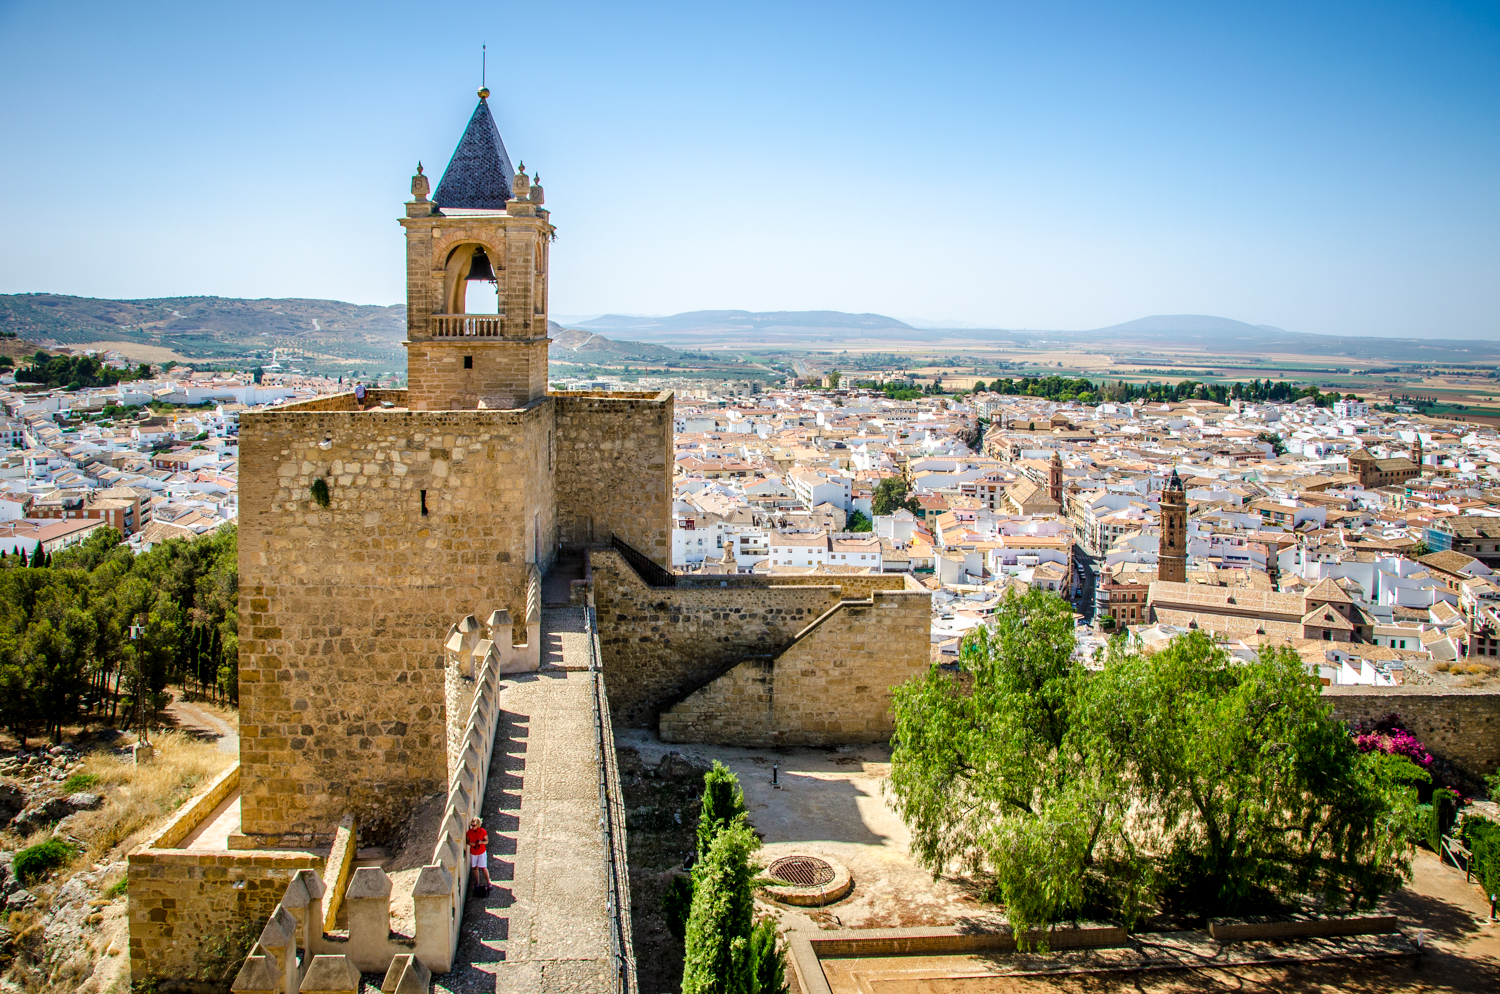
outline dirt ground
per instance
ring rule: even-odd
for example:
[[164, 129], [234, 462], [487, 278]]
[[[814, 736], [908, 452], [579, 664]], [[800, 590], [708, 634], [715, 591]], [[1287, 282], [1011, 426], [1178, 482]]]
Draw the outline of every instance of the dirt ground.
[[[680, 971], [681, 944], [666, 934], [659, 904], [668, 879], [691, 847], [702, 772], [717, 758], [739, 775], [753, 828], [763, 838], [762, 860], [797, 852], [833, 858], [848, 867], [856, 883], [852, 895], [817, 912], [759, 904], [760, 910], [775, 913], [787, 930], [998, 924], [1003, 918], [976, 899], [972, 881], [932, 875], [914, 864], [907, 850], [911, 835], [886, 802], [880, 786], [889, 773], [889, 752], [883, 747], [770, 750], [660, 743], [650, 732], [616, 729], [630, 825], [629, 847], [635, 946], [642, 992], [675, 990]], [[1115, 992], [1242, 991], [1353, 992], [1481, 992], [1500, 994], [1500, 925], [1485, 922], [1489, 908], [1477, 886], [1424, 850], [1416, 853], [1413, 883], [1390, 900], [1408, 936], [1424, 929], [1427, 950], [1417, 965], [1405, 960], [1342, 962], [1127, 974], [1080, 974], [1063, 977], [998, 977], [983, 958], [949, 957], [924, 977], [868, 974], [856, 988], [866, 994], [1005, 994], [1046, 991]], [[773, 763], [781, 789], [771, 786]]]
[[[801, 930], [999, 923], [1000, 919], [977, 900], [971, 882], [946, 876], [935, 880], [930, 872], [915, 865], [908, 852], [911, 833], [886, 803], [881, 787], [889, 772], [889, 749], [884, 746], [773, 750], [661, 743], [649, 731], [617, 730], [617, 746], [634, 748], [645, 765], [654, 765], [669, 753], [679, 753], [688, 764], [704, 770], [718, 759], [735, 772], [745, 793], [750, 823], [764, 843], [759, 856], [763, 862], [798, 852], [843, 862], [856, 882], [851, 896], [815, 912], [765, 904], [763, 909], [777, 913], [785, 928]], [[773, 764], [777, 766], [778, 789], [772, 785]], [[631, 862], [635, 863], [635, 835], [631, 835]], [[691, 824], [685, 811], [689, 842], [691, 849]]]

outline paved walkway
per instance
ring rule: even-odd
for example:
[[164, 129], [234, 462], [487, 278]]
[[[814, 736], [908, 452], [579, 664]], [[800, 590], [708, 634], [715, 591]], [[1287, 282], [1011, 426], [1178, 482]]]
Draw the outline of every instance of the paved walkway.
[[455, 970], [434, 980], [436, 992], [603, 992], [613, 990], [610, 922], [606, 906], [607, 883], [601, 834], [597, 767], [587, 640], [580, 608], [547, 608], [542, 612], [543, 662], [540, 672], [507, 679], [484, 805], [485, 823], [490, 833], [490, 869], [495, 887], [486, 901], [471, 896], [466, 906]]

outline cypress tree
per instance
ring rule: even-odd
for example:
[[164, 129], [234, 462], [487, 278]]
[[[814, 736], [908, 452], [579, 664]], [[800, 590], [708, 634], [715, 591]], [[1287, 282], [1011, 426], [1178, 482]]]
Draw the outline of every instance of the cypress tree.
[[752, 977], [752, 994], [788, 994], [789, 988], [785, 975], [784, 961], [778, 942], [776, 919], [770, 915], [765, 915], [755, 922], [750, 935], [750, 957]]
[[695, 865], [693, 899], [686, 932], [682, 994], [756, 994], [750, 947], [753, 907], [752, 881], [754, 876], [748, 857], [760, 844], [741, 819], [728, 825], [713, 838], [706, 855]]
[[24, 568], [29, 566], [27, 555], [25, 550], [22, 548], [18, 550], [19, 562], [20, 567]]
[[730, 826], [743, 824], [746, 816], [746, 809], [743, 792], [734, 773], [717, 760], [704, 776], [704, 786], [697, 829], [697, 855], [700, 861], [705, 858], [716, 836]]

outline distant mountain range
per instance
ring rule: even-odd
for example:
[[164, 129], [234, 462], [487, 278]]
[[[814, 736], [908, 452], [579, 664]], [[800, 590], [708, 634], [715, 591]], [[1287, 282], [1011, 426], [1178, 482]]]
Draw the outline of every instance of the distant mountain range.
[[[0, 353], [17, 354], [30, 350], [22, 342], [75, 347], [102, 345], [154, 362], [175, 356], [209, 362], [268, 359], [272, 348], [292, 349], [301, 364], [326, 371], [368, 366], [373, 371], [404, 369], [405, 305], [357, 305], [339, 301], [292, 298], [245, 299], [214, 297], [181, 297], [128, 300], [116, 300], [49, 294], [0, 295], [0, 331], [13, 332], [19, 339], [0, 342]], [[616, 341], [588, 331], [572, 331], [550, 322], [554, 357], [585, 364], [675, 360], [678, 350], [662, 345]]]
[[580, 329], [627, 333], [644, 341], [682, 345], [719, 344], [810, 344], [870, 341], [925, 343], [946, 346], [977, 341], [1033, 345], [1047, 341], [1076, 345], [1157, 350], [1186, 347], [1222, 354], [1282, 353], [1394, 362], [1500, 362], [1500, 341], [1334, 336], [1300, 333], [1208, 315], [1156, 315], [1101, 329], [1082, 330], [921, 328], [889, 316], [825, 311], [756, 312], [731, 310], [690, 312], [662, 317], [606, 315], [576, 324]]
[[[1394, 362], [1500, 363], [1500, 341], [1313, 335], [1204, 315], [1157, 315], [1101, 329], [1081, 331], [913, 327], [911, 323], [880, 314], [830, 311], [703, 310], [665, 316], [604, 315], [564, 327], [551, 324], [554, 357], [582, 363], [675, 361], [679, 350], [711, 344], [810, 347], [859, 342], [887, 342], [953, 348], [976, 342], [1034, 345], [1051, 341], [1071, 345], [1154, 351], [1189, 348], [1220, 354], [1288, 354]], [[405, 308], [297, 298], [238, 299], [206, 296], [115, 300], [48, 294], [0, 295], [0, 329], [30, 341], [76, 346], [106, 343], [129, 354], [131, 345], [152, 361], [173, 356], [221, 363], [269, 356], [271, 348], [288, 348], [309, 368], [383, 370], [404, 369]]]

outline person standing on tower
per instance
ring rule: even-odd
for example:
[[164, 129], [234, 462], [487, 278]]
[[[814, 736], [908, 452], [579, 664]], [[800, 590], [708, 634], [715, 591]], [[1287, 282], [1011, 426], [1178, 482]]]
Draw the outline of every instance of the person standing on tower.
[[354, 392], [355, 399], [360, 410], [365, 410], [366, 389], [361, 380], [356, 382]]

